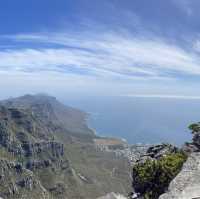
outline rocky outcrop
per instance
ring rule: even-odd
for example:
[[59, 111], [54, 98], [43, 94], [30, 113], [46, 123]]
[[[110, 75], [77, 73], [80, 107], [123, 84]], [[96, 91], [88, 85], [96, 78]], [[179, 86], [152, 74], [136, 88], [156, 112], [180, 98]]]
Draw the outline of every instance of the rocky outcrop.
[[0, 172], [5, 171], [3, 177], [0, 176], [0, 198], [7, 199], [36, 199], [79, 199], [93, 199], [112, 191], [124, 194], [128, 193], [131, 189], [130, 165], [127, 159], [119, 157], [105, 151], [97, 151], [93, 141], [97, 136], [87, 127], [85, 119], [86, 114], [78, 110], [63, 105], [54, 98], [47, 96], [36, 95], [36, 96], [27, 95], [22, 97], [8, 100], [0, 102], [0, 158], [5, 159], [5, 163], [0, 165]]
[[190, 125], [189, 128], [192, 132], [193, 138], [192, 137], [192, 142], [188, 142], [183, 146], [183, 150], [187, 153], [189, 154], [195, 152], [200, 152], [200, 123], [194, 123]]
[[21, 145], [23, 152], [25, 156], [29, 157], [43, 153], [49, 153], [53, 155], [51, 156], [58, 157], [62, 157], [64, 154], [64, 147], [62, 143], [51, 141], [40, 141], [42, 142], [30, 143], [28, 142]]
[[199, 152], [200, 150], [200, 132], [195, 132], [194, 131], [193, 136], [192, 142], [185, 143], [184, 147], [183, 145], [183, 150], [188, 153]]
[[5, 147], [9, 147], [9, 146], [11, 143], [11, 133], [8, 131], [7, 126], [5, 121], [1, 121], [0, 124], [0, 145], [4, 146]]
[[[64, 145], [59, 141], [54, 139], [55, 127], [54, 125], [47, 125], [46, 122], [41, 120], [41, 118], [35, 116], [30, 110], [6, 107], [4, 106], [0, 106], [0, 153], [6, 159], [0, 161], [0, 180], [5, 184], [0, 186], [0, 196], [7, 199], [12, 198], [36, 198], [35, 194], [39, 198], [50, 198], [51, 194], [46, 182], [46, 177], [41, 179], [40, 176], [41, 176], [40, 172], [47, 172], [48, 179], [50, 179], [55, 175], [54, 172], [65, 172], [69, 176], [73, 175], [71, 169], [69, 162], [64, 155]], [[8, 158], [14, 160], [14, 162], [9, 162]], [[59, 193], [63, 190], [59, 189]], [[47, 185], [43, 186], [43, 183]]]
[[183, 147], [183, 151], [185, 151], [188, 155], [189, 156], [181, 171], [180, 172], [170, 184], [167, 193], [163, 194], [159, 199], [185, 199], [196, 198], [200, 198], [200, 123], [195, 123], [197, 124], [191, 124], [188, 128], [192, 131], [193, 137], [192, 142], [190, 142], [186, 143]]
[[52, 162], [49, 160], [28, 160], [25, 166], [26, 168], [32, 171], [34, 171], [40, 169], [48, 168], [48, 167], [52, 166]]
[[146, 198], [153, 199], [157, 199], [161, 194], [165, 192], [165, 190], [168, 186], [172, 179], [178, 174], [181, 169], [183, 164], [187, 157], [181, 150], [176, 147], [169, 144], [162, 144], [158, 145], [155, 145], [148, 148], [145, 154], [142, 154], [138, 160], [133, 164], [133, 170], [132, 174], [133, 182], [133, 188], [134, 192], [132, 193], [131, 198], [143, 199]]
[[148, 156], [155, 159], [158, 159], [164, 156], [164, 155], [178, 152], [179, 150], [178, 148], [170, 144], [169, 144], [163, 143], [165, 144], [155, 145], [153, 146], [148, 148], [146, 156]]
[[159, 197], [161, 198], [158, 199], [183, 199], [200, 198], [200, 154], [199, 152], [197, 153], [192, 153], [184, 165], [181, 171], [175, 179], [171, 182], [167, 193]]
[[168, 154], [178, 153], [176, 152], [181, 151], [178, 148], [170, 144], [163, 143], [163, 144], [149, 146], [148, 148], [144, 148], [147, 150], [143, 150], [141, 151], [137, 154], [137, 158], [135, 158], [135, 162], [132, 161], [133, 164], [143, 163], [147, 161], [148, 160], [157, 160]]
[[35, 177], [33, 173], [28, 170], [25, 169], [21, 164], [1, 159], [0, 162], [0, 185], [1, 183], [0, 190], [0, 197], [5, 198], [11, 199], [12, 198], [27, 198], [34, 199], [39, 197], [45, 199], [49, 199], [50, 197], [47, 191], [41, 184], [39, 180]]

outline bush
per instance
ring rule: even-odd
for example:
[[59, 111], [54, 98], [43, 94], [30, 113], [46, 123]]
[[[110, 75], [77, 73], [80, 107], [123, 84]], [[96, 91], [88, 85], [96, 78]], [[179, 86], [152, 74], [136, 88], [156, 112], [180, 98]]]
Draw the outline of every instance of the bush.
[[169, 184], [179, 172], [181, 169], [183, 164], [186, 160], [186, 158], [187, 158], [185, 154], [179, 152], [179, 153], [170, 154], [163, 157], [158, 160], [148, 160], [144, 163], [140, 163], [134, 166], [133, 171], [133, 187], [136, 189], [134, 190], [144, 196], [145, 199], [157, 199], [160, 195], [166, 191], [166, 189], [169, 185]]
[[194, 123], [190, 125], [189, 126], [188, 128], [192, 131], [192, 133], [196, 133], [200, 132], [200, 123]]

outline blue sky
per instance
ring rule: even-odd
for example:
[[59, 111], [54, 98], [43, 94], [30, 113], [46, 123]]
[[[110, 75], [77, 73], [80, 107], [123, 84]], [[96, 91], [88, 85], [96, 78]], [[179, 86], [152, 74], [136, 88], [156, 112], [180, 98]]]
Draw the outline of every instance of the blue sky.
[[170, 0], [166, 1], [160, 0], [67, 0], [23, 0], [17, 1], [7, 0], [0, 3], [0, 83], [2, 90], [0, 97], [4, 97], [29, 93], [46, 92], [50, 94], [75, 95], [119, 95], [156, 97], [160, 96], [186, 98], [196, 98], [200, 96], [197, 92], [200, 82], [200, 28], [199, 15], [200, 0]]

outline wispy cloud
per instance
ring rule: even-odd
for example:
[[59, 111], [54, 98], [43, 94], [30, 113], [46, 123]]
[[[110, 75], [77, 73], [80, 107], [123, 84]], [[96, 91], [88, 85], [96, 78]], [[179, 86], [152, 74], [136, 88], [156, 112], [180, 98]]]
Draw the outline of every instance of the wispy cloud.
[[198, 13], [199, 10], [198, 9], [200, 4], [199, 0], [172, 0], [179, 9], [180, 9], [189, 17], [193, 16], [197, 13]]
[[[6, 36], [2, 37], [14, 42], [22, 43], [27, 47], [2, 50], [0, 52], [0, 71], [18, 71], [29, 72], [54, 71], [64, 73], [77, 73], [85, 75], [92, 75], [106, 77], [129, 78], [153, 79], [178, 78], [182, 75], [200, 75], [200, 59], [194, 52], [190, 52], [159, 38], [149, 38], [144, 36], [132, 35], [124, 30], [119, 33], [113, 32], [97, 34], [97, 31], [93, 34], [85, 32], [81, 33], [55, 33], [49, 34], [45, 33], [35, 34], [22, 34]], [[33, 44], [37, 44], [39, 47], [32, 48]], [[46, 46], [50, 44], [50, 48]]]
[[191, 16], [193, 14], [193, 10], [191, 5], [191, 1], [194, 1], [192, 0], [174, 0], [174, 3], [182, 10], [189, 16]]

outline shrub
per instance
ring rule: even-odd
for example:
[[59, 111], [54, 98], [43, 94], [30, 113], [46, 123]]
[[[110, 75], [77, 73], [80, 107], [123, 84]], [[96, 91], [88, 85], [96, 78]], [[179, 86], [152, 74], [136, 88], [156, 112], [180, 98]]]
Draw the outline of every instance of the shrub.
[[200, 123], [194, 123], [190, 125], [189, 126], [188, 128], [192, 131], [192, 133], [196, 133], [200, 132]]
[[134, 190], [144, 196], [145, 199], [157, 199], [160, 195], [166, 191], [166, 189], [169, 185], [173, 178], [178, 174], [181, 169], [183, 164], [186, 160], [186, 155], [182, 153], [178, 152], [179, 153], [169, 154], [163, 157], [158, 160], [147, 160], [147, 161], [143, 163], [139, 163], [133, 167], [133, 187], [136, 189]]

